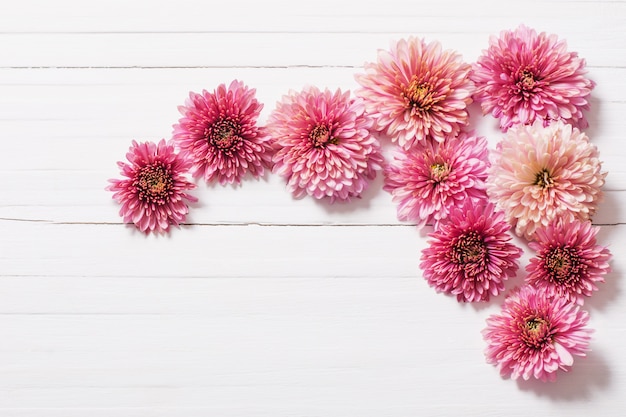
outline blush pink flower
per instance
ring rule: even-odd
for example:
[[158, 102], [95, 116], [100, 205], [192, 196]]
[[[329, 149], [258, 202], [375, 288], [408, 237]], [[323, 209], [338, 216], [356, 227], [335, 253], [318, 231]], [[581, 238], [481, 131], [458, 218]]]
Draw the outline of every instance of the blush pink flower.
[[420, 38], [410, 37], [392, 45], [390, 51], [379, 50], [377, 63], [365, 63], [365, 74], [357, 74], [356, 79], [362, 86], [355, 94], [365, 99], [367, 110], [375, 119], [375, 129], [385, 134], [393, 141], [397, 141], [402, 148], [407, 149], [429, 137], [441, 143], [445, 137], [457, 135], [468, 122], [467, 106], [472, 102], [473, 85], [468, 76], [472, 66], [463, 62], [459, 54], [451, 50], [443, 51], [439, 42], [427, 43]]
[[456, 295], [458, 301], [463, 302], [488, 301], [491, 295], [495, 296], [504, 290], [504, 281], [515, 275], [519, 267], [518, 260], [522, 253], [521, 249], [510, 243], [511, 237], [508, 233], [510, 226], [504, 219], [503, 213], [494, 211], [494, 205], [490, 203], [476, 204], [467, 199], [467, 203], [458, 208], [453, 208], [447, 218], [440, 222], [438, 229], [429, 235], [429, 246], [422, 251], [420, 266], [428, 283], [438, 292]]
[[558, 296], [582, 305], [585, 297], [591, 296], [593, 291], [598, 290], [596, 283], [604, 281], [604, 275], [610, 272], [609, 262], [611, 255], [607, 248], [596, 244], [596, 235], [600, 228], [593, 227], [590, 221], [582, 221], [576, 220], [566, 224], [559, 222], [537, 229], [534, 236], [535, 240], [529, 243], [529, 247], [535, 251], [536, 255], [526, 267], [527, 275], [526, 282], [545, 292], [549, 296]]
[[517, 125], [509, 129], [492, 154], [492, 165], [487, 182], [487, 191], [489, 195], [505, 213], [508, 221], [515, 227], [516, 234], [531, 240], [537, 227], [546, 226], [560, 218], [568, 224], [575, 220], [590, 220], [602, 198], [601, 188], [604, 184], [606, 173], [601, 172], [601, 164], [597, 148], [591, 144], [588, 137], [577, 129], [560, 121], [544, 127], [541, 121], [536, 121], [531, 125]]
[[393, 159], [384, 168], [385, 180], [383, 189], [391, 193], [393, 202], [397, 205], [397, 216], [399, 220], [417, 222], [418, 227], [422, 227], [428, 222], [438, 222], [447, 217], [451, 209], [460, 205], [466, 200], [477, 202], [486, 198], [485, 185], [489, 165], [488, 158], [487, 142], [485, 138], [475, 136], [471, 133], [462, 132], [456, 137], [449, 137], [442, 143], [431, 140], [420, 141], [410, 150], [397, 149], [393, 155]]
[[583, 114], [583, 110], [589, 110], [589, 96], [596, 83], [585, 77], [585, 61], [574, 52], [568, 52], [566, 42], [558, 39], [556, 35], [549, 35], [544, 32], [537, 34], [535, 30], [522, 25], [514, 31], [502, 31], [499, 38], [491, 36], [489, 48], [475, 62], [470, 77], [476, 85], [476, 91], [473, 98], [480, 103], [484, 114], [490, 113], [495, 117], [500, 119], [500, 127], [504, 132], [514, 124], [532, 124], [537, 118], [547, 124], [552, 120], [560, 119], [582, 129], [586, 128], [588, 124]]
[[588, 350], [591, 331], [587, 326], [589, 316], [587, 312], [579, 309], [578, 305], [569, 302], [564, 298], [549, 298], [542, 291], [530, 286], [525, 286], [514, 291], [506, 298], [500, 314], [491, 315], [487, 320], [487, 326], [482, 332], [488, 346], [485, 353], [487, 362], [497, 366], [502, 376], [517, 379], [521, 376], [525, 381], [532, 377], [544, 381], [555, 381], [557, 370], [568, 371], [574, 363], [574, 356], [585, 356]]
[[287, 180], [287, 188], [297, 199], [307, 194], [317, 199], [329, 198], [331, 203], [337, 200], [346, 201], [353, 197], [359, 197], [382, 166], [383, 160], [379, 143], [371, 134], [372, 119], [366, 115], [363, 101], [359, 99], [351, 99], [349, 90], [343, 93], [338, 89], [335, 93], [328, 90], [322, 91], [315, 87], [306, 87], [300, 92], [292, 91], [281, 100], [268, 118], [267, 128], [276, 144], [277, 150], [273, 158], [274, 166], [273, 171]]
[[243, 176], [248, 173], [257, 178], [264, 174], [264, 168], [270, 168], [273, 149], [269, 137], [262, 127], [257, 126], [257, 119], [263, 107], [255, 98], [256, 90], [250, 89], [240, 81], [234, 80], [227, 88], [225, 84], [220, 85], [212, 93], [205, 91], [200, 94], [191, 92], [184, 106], [179, 106], [179, 111], [183, 116], [174, 127], [173, 140], [187, 158], [192, 162], [191, 170], [194, 177], [203, 177], [206, 182], [217, 180], [223, 185], [229, 183], [240, 183]]
[[187, 202], [196, 202], [196, 198], [184, 192], [196, 187], [184, 177], [191, 164], [179, 155], [175, 153], [174, 146], [162, 140], [157, 144], [152, 142], [138, 143], [134, 140], [126, 156], [129, 162], [117, 162], [125, 179], [109, 179], [110, 184], [106, 189], [114, 192], [113, 197], [121, 206], [120, 213], [125, 222], [134, 223], [138, 229], [145, 233], [154, 232], [168, 232], [170, 224], [177, 225], [185, 220], [188, 210]]

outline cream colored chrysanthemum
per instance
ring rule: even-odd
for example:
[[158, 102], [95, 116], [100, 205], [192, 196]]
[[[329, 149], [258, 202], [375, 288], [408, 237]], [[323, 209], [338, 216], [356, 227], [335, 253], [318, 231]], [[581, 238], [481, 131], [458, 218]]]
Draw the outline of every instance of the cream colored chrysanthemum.
[[601, 171], [601, 163], [596, 145], [591, 144], [586, 134], [559, 120], [544, 128], [542, 121], [538, 120], [531, 125], [518, 125], [511, 128], [492, 154], [492, 164], [487, 182], [487, 194], [503, 209], [510, 224], [515, 227], [516, 234], [531, 239], [536, 229], [541, 226], [546, 226], [556, 219], [561, 219], [567, 222], [577, 219], [588, 220], [594, 215], [598, 204], [603, 195], [601, 189], [605, 181], [606, 173]]

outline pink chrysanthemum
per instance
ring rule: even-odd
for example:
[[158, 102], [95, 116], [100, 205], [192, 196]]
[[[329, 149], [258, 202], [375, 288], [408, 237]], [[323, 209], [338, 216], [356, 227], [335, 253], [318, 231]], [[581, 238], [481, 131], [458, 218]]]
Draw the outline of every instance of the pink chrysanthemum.
[[508, 130], [503, 140], [498, 143], [496, 149], [492, 154], [492, 165], [487, 182], [487, 193], [505, 212], [507, 219], [515, 228], [516, 234], [531, 239], [537, 227], [546, 226], [560, 218], [569, 223], [576, 219], [587, 220], [592, 217], [602, 196], [601, 190], [606, 174], [602, 172], [597, 148], [591, 144], [588, 137], [577, 129], [560, 121], [544, 127], [541, 121], [536, 121], [531, 125], [517, 125]]
[[610, 271], [609, 262], [611, 255], [608, 249], [596, 244], [596, 235], [600, 228], [592, 226], [590, 221], [583, 222], [576, 220], [565, 224], [561, 222], [537, 229], [534, 236], [535, 240], [529, 243], [530, 248], [536, 252], [536, 257], [532, 258], [526, 268], [528, 275], [525, 282], [545, 292], [549, 296], [559, 296], [582, 305], [585, 297], [591, 296], [593, 291], [597, 290], [596, 282], [604, 282], [604, 275]]
[[393, 44], [390, 51], [379, 50], [377, 63], [365, 63], [365, 74], [356, 74], [356, 80], [363, 86], [355, 93], [365, 99], [368, 112], [375, 118], [375, 129], [384, 133], [406, 150], [428, 137], [440, 142], [444, 141], [444, 137], [454, 136], [467, 124], [468, 118], [467, 106], [472, 102], [473, 85], [468, 76], [472, 66], [463, 62], [460, 55], [450, 50], [443, 51], [439, 42], [427, 43], [420, 38], [410, 37]]
[[589, 344], [591, 330], [586, 327], [589, 317], [587, 312], [579, 309], [577, 305], [569, 302], [564, 298], [550, 298], [544, 293], [531, 286], [525, 286], [512, 292], [505, 300], [501, 313], [490, 316], [487, 320], [487, 326], [482, 333], [488, 345], [485, 354], [488, 363], [498, 366], [502, 376], [511, 376], [512, 380], [521, 377], [526, 381], [532, 377], [545, 381], [555, 381], [558, 368], [567, 371], [573, 364], [573, 355], [584, 356]]
[[578, 57], [576, 52], [567, 52], [566, 41], [558, 41], [557, 35], [549, 35], [544, 32], [537, 34], [535, 30], [522, 25], [514, 31], [502, 31], [499, 38], [492, 36], [489, 47], [473, 65], [473, 70], [470, 77], [476, 85], [475, 100], [481, 104], [484, 114], [491, 113], [495, 117], [500, 119], [500, 128], [505, 131], [514, 124], [530, 124], [536, 119], [543, 120], [546, 125], [552, 120], [561, 119], [582, 129], [586, 128], [588, 124], [582, 112], [589, 109], [589, 96], [595, 83], [585, 77], [585, 60]]
[[215, 179], [223, 185], [229, 183], [240, 183], [243, 176], [248, 172], [257, 178], [263, 175], [265, 168], [270, 168], [273, 149], [269, 137], [262, 127], [257, 126], [257, 119], [263, 107], [255, 98], [256, 89], [250, 89], [240, 81], [234, 80], [227, 88], [225, 84], [221, 84], [211, 93], [204, 91], [200, 94], [191, 92], [184, 106], [179, 106], [179, 110], [183, 116], [174, 127], [173, 139], [185, 157], [192, 161], [192, 172], [194, 177], [203, 177], [207, 183]]
[[438, 230], [430, 234], [429, 246], [422, 251], [420, 268], [424, 271], [424, 276], [428, 282], [436, 291], [456, 295], [458, 301], [463, 302], [488, 301], [491, 295], [495, 296], [504, 290], [504, 281], [515, 275], [519, 267], [518, 260], [522, 253], [521, 249], [510, 243], [511, 236], [507, 233], [511, 226], [504, 220], [503, 212], [494, 212], [494, 205], [490, 203], [474, 204], [469, 200], [465, 205], [452, 209], [448, 218], [440, 222]]
[[267, 128], [276, 143], [277, 150], [274, 156], [274, 172], [286, 178], [289, 191], [299, 198], [307, 194], [317, 199], [329, 198], [331, 203], [336, 200], [347, 201], [352, 197], [358, 197], [367, 187], [369, 181], [375, 178], [376, 170], [381, 168], [383, 161], [379, 143], [371, 134], [372, 119], [366, 115], [363, 101], [359, 99], [350, 99], [350, 91], [342, 92], [338, 89], [334, 94], [327, 89], [323, 92], [315, 87], [306, 87], [300, 92], [292, 91], [283, 97], [268, 118]]
[[174, 146], [162, 140], [157, 144], [152, 142], [138, 143], [134, 140], [126, 156], [129, 162], [118, 162], [122, 175], [127, 179], [109, 179], [110, 184], [106, 189], [114, 192], [113, 197], [121, 205], [120, 214], [126, 222], [135, 224], [138, 229], [145, 233], [154, 232], [167, 232], [171, 224], [176, 225], [184, 221], [188, 212], [187, 202], [194, 202], [198, 200], [185, 192], [196, 187], [184, 177], [190, 167], [190, 163], [174, 152]]
[[486, 198], [485, 182], [489, 165], [488, 159], [487, 140], [483, 137], [477, 137], [470, 133], [461, 132], [458, 137], [450, 137], [441, 143], [430, 140], [419, 142], [409, 152], [398, 148], [393, 155], [393, 159], [384, 168], [385, 178], [383, 189], [391, 193], [393, 202], [397, 204], [397, 215], [400, 220], [417, 222], [419, 228], [429, 222], [445, 219], [452, 208], [461, 205], [467, 199], [477, 202]]

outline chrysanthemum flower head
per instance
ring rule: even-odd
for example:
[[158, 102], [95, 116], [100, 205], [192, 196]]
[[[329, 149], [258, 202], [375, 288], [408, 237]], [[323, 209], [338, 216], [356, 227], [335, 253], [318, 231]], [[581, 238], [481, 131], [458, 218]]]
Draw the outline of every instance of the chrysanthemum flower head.
[[410, 37], [392, 45], [389, 51], [379, 50], [377, 63], [365, 63], [365, 73], [355, 75], [362, 88], [356, 91], [357, 96], [364, 97], [368, 112], [375, 118], [375, 129], [382, 132], [402, 147], [407, 149], [429, 137], [441, 143], [447, 136], [454, 136], [467, 124], [468, 118], [467, 106], [472, 102], [473, 84], [468, 76], [472, 66], [463, 62], [459, 54], [451, 50], [442, 51], [441, 43], [434, 41], [427, 44], [422, 38]]
[[466, 200], [477, 202], [486, 198], [485, 185], [489, 165], [487, 143], [484, 137], [475, 136], [471, 133], [461, 132], [457, 137], [450, 136], [440, 143], [431, 139], [419, 142], [410, 150], [396, 149], [392, 158], [384, 168], [385, 180], [383, 189], [391, 193], [393, 202], [397, 204], [397, 217], [404, 221], [415, 221], [420, 228], [428, 222], [437, 222], [447, 217], [451, 209], [460, 205]]
[[536, 255], [526, 267], [527, 275], [526, 282], [545, 292], [549, 296], [562, 297], [582, 305], [585, 297], [591, 296], [593, 291], [598, 290], [596, 283], [604, 281], [604, 275], [610, 271], [609, 261], [611, 257], [610, 251], [605, 247], [596, 244], [596, 235], [600, 228], [593, 227], [590, 221], [583, 221], [575, 220], [566, 224], [559, 221], [536, 230], [533, 241], [529, 243], [529, 247], [535, 251]]
[[547, 124], [552, 120], [562, 120], [584, 130], [588, 124], [583, 114], [583, 110], [589, 110], [589, 96], [596, 83], [586, 78], [585, 61], [574, 52], [568, 52], [566, 42], [544, 32], [538, 34], [535, 30], [522, 25], [514, 31], [502, 31], [499, 38], [492, 36], [489, 47], [477, 60], [470, 75], [476, 86], [474, 99], [481, 104], [484, 114], [490, 113], [495, 117], [500, 119], [500, 128], [504, 131], [518, 123], [529, 124], [538, 119]]
[[527, 380], [533, 378], [545, 381], [555, 381], [558, 369], [568, 371], [574, 363], [574, 356], [584, 356], [588, 350], [591, 331], [587, 326], [589, 315], [575, 304], [562, 297], [550, 298], [543, 292], [531, 286], [525, 286], [510, 293], [505, 300], [500, 314], [494, 314], [487, 319], [487, 326], [482, 333], [488, 345], [485, 353], [487, 362], [498, 367], [502, 376]]
[[276, 145], [277, 150], [273, 158], [274, 166], [273, 171], [286, 179], [288, 189], [297, 199], [307, 194], [317, 199], [328, 198], [331, 203], [335, 201], [347, 201], [354, 197], [359, 197], [382, 166], [383, 160], [379, 142], [371, 134], [372, 120], [365, 112], [365, 107], [361, 99], [350, 99], [350, 91], [342, 92], [338, 89], [334, 93], [327, 89], [321, 91], [317, 87], [309, 86], [299, 92], [291, 91], [280, 100], [268, 119], [267, 128]]
[[496, 212], [493, 204], [486, 201], [476, 204], [468, 200], [464, 205], [452, 209], [449, 216], [439, 223], [439, 228], [429, 235], [429, 246], [422, 251], [420, 266], [427, 281], [436, 291], [456, 295], [458, 301], [465, 302], [488, 301], [491, 295], [495, 296], [504, 290], [504, 281], [515, 275], [519, 267], [518, 260], [522, 253], [521, 249], [510, 243], [511, 237], [508, 233], [510, 226], [505, 220], [502, 212]]
[[120, 213], [125, 222], [134, 223], [138, 229], [145, 233], [154, 232], [168, 232], [170, 224], [177, 225], [185, 220], [188, 210], [187, 203], [198, 201], [195, 197], [185, 192], [196, 187], [184, 177], [190, 166], [189, 162], [176, 153], [173, 145], [162, 140], [157, 143], [150, 142], [138, 143], [134, 140], [127, 154], [128, 162], [117, 162], [125, 179], [109, 179], [110, 184], [106, 189], [114, 192], [113, 197], [121, 206]]
[[256, 90], [248, 88], [243, 82], [234, 79], [228, 87], [224, 84], [219, 85], [213, 92], [204, 91], [200, 94], [191, 92], [184, 106], [178, 106], [182, 117], [174, 127], [173, 140], [183, 153], [192, 163], [191, 171], [194, 177], [203, 177], [206, 182], [217, 180], [223, 185], [229, 183], [240, 183], [243, 176], [248, 173], [257, 178], [264, 174], [264, 168], [270, 168], [273, 149], [270, 138], [262, 127], [257, 126], [257, 120], [263, 106], [255, 97]]
[[517, 125], [509, 129], [492, 154], [492, 165], [487, 182], [487, 193], [505, 212], [507, 219], [515, 228], [516, 234], [531, 239], [536, 229], [541, 226], [547, 226], [554, 221], [561, 219], [567, 223], [577, 220], [590, 220], [603, 196], [601, 189], [605, 181], [606, 172], [601, 172], [601, 163], [596, 146], [591, 144], [588, 137], [576, 128], [559, 121], [554, 122], [548, 126], [543, 126], [542, 121], [538, 120], [531, 125]]

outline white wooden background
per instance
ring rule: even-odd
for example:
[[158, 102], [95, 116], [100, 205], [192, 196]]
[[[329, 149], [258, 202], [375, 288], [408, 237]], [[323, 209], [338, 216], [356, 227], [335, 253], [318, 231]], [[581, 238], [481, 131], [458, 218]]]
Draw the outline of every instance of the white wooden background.
[[[260, 416], [499, 416], [506, 415], [623, 416], [626, 412], [626, 295], [623, 276], [626, 267], [626, 1], [536, 1], [394, 0], [342, 3], [336, 0], [307, 1], [158, 1], [2, 0], [0, 12], [0, 415], [13, 417]], [[553, 384], [504, 380], [484, 360], [481, 333], [486, 316], [498, 311], [502, 296], [483, 306], [457, 304], [454, 298], [436, 294], [421, 277], [418, 265], [426, 234], [396, 220], [395, 208], [379, 177], [360, 201], [346, 205], [292, 199], [275, 175], [234, 188], [200, 185], [195, 194], [202, 202], [191, 210], [189, 223], [165, 237], [147, 237], [122, 224], [110, 193], [103, 190], [108, 178], [119, 176], [116, 161], [123, 159], [131, 141], [168, 138], [188, 91], [210, 90], [237, 77], [255, 89], [264, 106], [262, 123], [283, 93], [308, 85], [355, 90], [354, 74], [382, 48], [412, 34], [439, 41], [472, 63], [487, 46], [489, 35], [524, 24], [557, 35], [587, 60], [590, 78], [596, 80], [588, 133], [600, 150], [608, 174], [603, 204], [593, 222], [603, 226], [598, 239], [613, 250], [613, 270], [599, 292], [585, 304], [595, 330], [590, 353]], [[494, 144], [499, 138], [494, 118], [480, 118], [475, 104], [476, 128]], [[508, 288], [522, 282], [521, 274]]]

